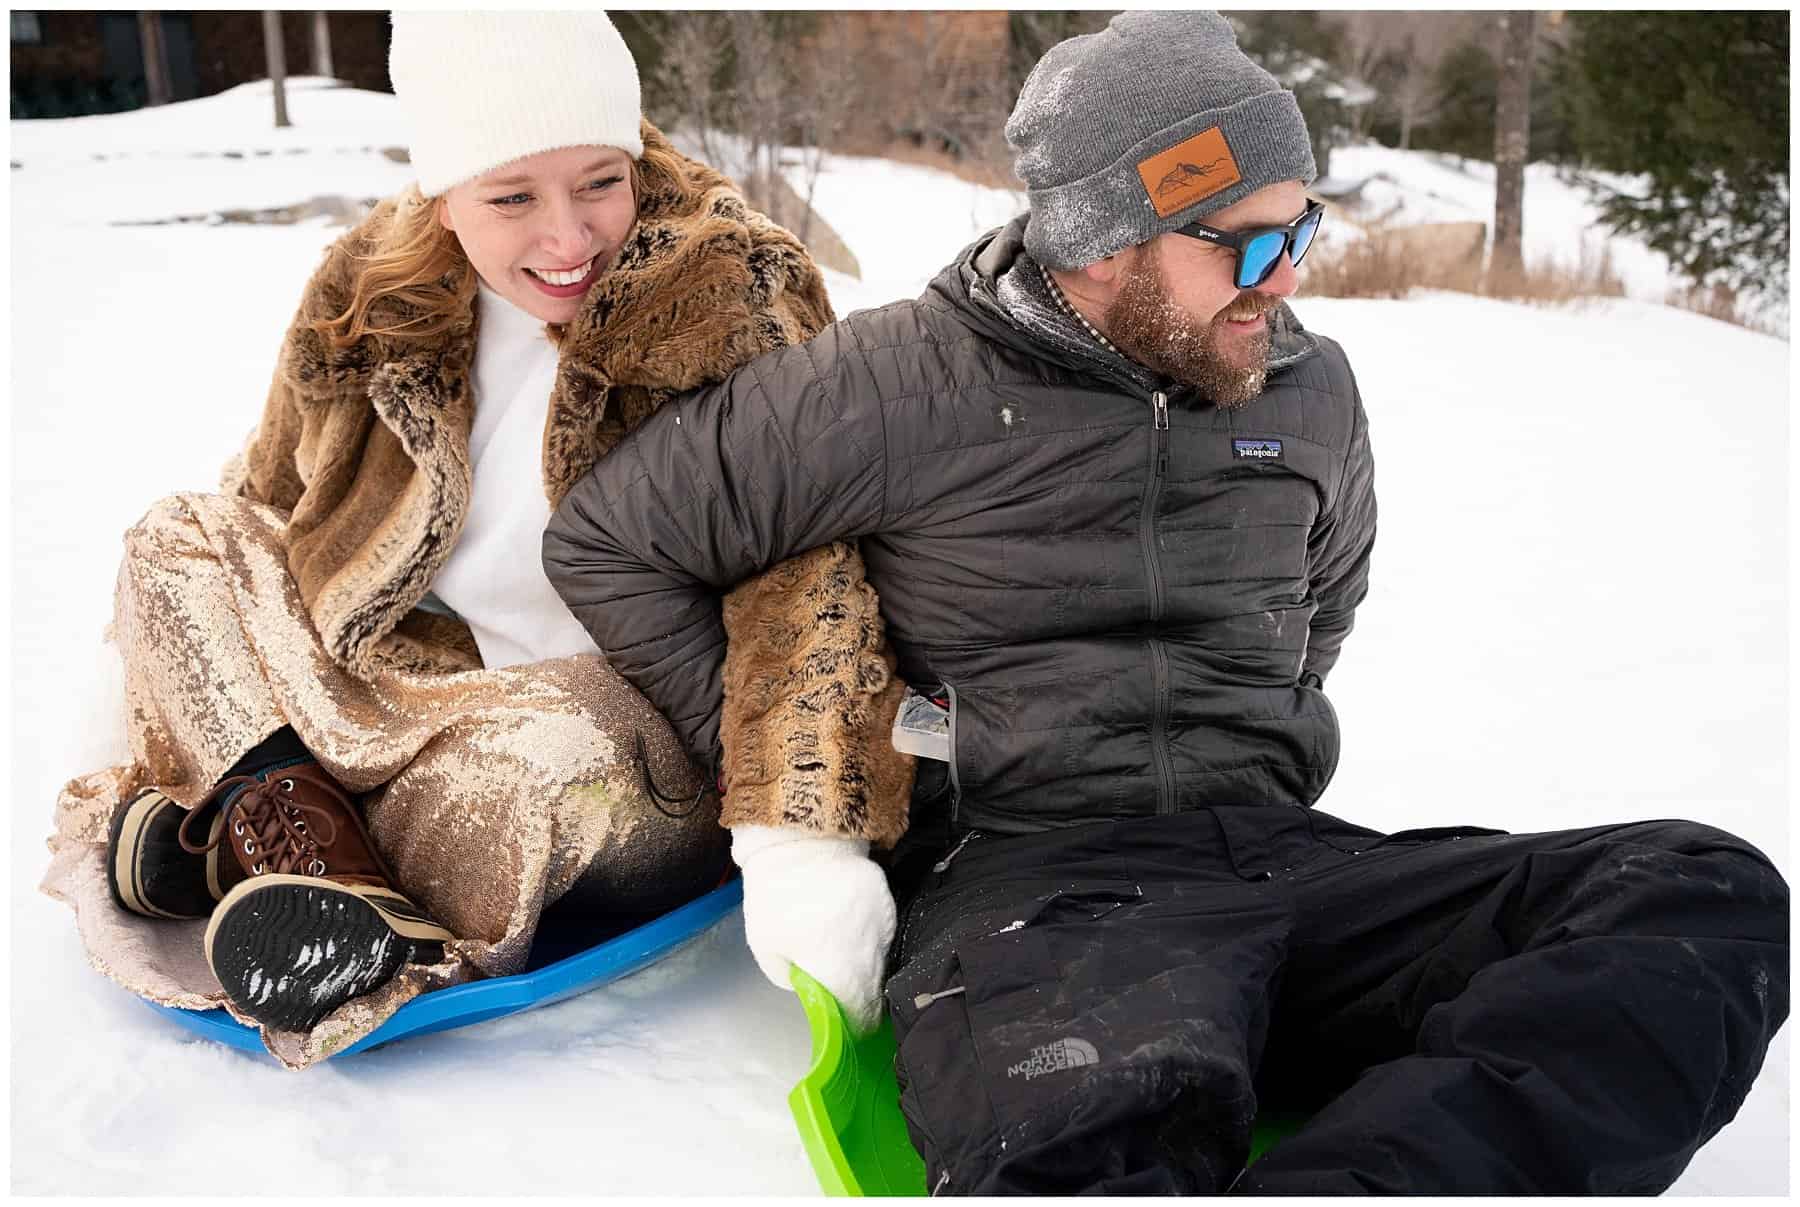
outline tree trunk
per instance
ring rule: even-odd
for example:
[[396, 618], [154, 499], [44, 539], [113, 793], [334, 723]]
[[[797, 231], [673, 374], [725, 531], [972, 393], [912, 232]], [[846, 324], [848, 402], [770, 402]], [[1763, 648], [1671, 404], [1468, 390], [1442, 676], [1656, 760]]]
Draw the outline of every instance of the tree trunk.
[[313, 74], [330, 79], [335, 77], [332, 53], [328, 11], [315, 11], [313, 15], [312, 30], [313, 56]]
[[1515, 276], [1522, 272], [1522, 217], [1525, 167], [1528, 156], [1530, 103], [1535, 15], [1531, 10], [1500, 13], [1500, 63], [1495, 120], [1495, 158], [1496, 186], [1493, 267], [1497, 272]]
[[264, 10], [262, 14], [267, 65], [273, 91], [276, 128], [282, 128], [290, 126], [286, 108], [285, 89], [286, 65], [280, 10]]
[[172, 99], [166, 44], [163, 34], [160, 12], [139, 11], [137, 16], [147, 89], [147, 105], [158, 106], [169, 103]]

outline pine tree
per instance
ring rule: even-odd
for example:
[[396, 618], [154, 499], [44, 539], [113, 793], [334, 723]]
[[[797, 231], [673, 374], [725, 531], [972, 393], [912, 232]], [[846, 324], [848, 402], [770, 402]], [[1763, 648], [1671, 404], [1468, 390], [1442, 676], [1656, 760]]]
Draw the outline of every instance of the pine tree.
[[1789, 15], [1785, 12], [1605, 12], [1571, 12], [1573, 38], [1557, 80], [1574, 148], [1589, 167], [1648, 177], [1648, 190], [1601, 188], [1604, 219], [1614, 230], [1639, 234], [1693, 281], [1770, 295], [1786, 295], [1789, 240]]
[[1437, 94], [1439, 99], [1436, 116], [1427, 129], [1413, 136], [1414, 147], [1448, 152], [1467, 158], [1490, 160], [1494, 146], [1494, 117], [1499, 85], [1499, 68], [1489, 46], [1471, 40], [1456, 47], [1442, 60], [1437, 73]]

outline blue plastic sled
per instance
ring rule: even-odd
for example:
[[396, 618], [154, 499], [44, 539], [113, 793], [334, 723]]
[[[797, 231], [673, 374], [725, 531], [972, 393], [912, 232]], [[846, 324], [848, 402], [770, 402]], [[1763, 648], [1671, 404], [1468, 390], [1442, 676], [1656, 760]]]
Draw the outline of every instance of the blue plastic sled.
[[[533, 949], [533, 961], [550, 960], [516, 975], [475, 981], [427, 993], [408, 1001], [376, 1031], [331, 1056], [334, 1060], [406, 1037], [431, 1034], [525, 1011], [584, 993], [652, 964], [730, 913], [742, 902], [742, 882], [734, 880], [672, 911], [564, 958], [555, 958], [559, 946], [570, 946], [568, 936], [541, 932]], [[236, 1021], [222, 1009], [194, 1011], [145, 1002], [194, 1034], [273, 1060], [256, 1030]]]

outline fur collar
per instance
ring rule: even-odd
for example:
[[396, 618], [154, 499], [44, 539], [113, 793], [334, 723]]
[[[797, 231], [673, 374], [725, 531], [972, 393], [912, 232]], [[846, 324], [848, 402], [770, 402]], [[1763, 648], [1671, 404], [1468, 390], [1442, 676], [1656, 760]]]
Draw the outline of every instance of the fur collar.
[[[683, 156], [647, 121], [641, 127], [646, 149], [664, 152], [677, 167], [673, 173], [645, 170], [638, 216], [612, 268], [590, 291], [575, 321], [551, 332], [559, 341], [560, 361], [545, 442], [545, 489], [553, 506], [585, 470], [671, 394], [715, 382], [760, 353], [808, 338], [834, 319], [821, 276], [799, 240], [752, 209], [729, 181], [710, 167]], [[431, 431], [436, 417], [416, 413], [419, 407], [450, 409], [447, 386], [465, 388], [477, 329], [474, 303], [446, 333], [422, 342], [372, 334], [347, 347], [337, 347], [310, 326], [345, 309], [359, 261], [393, 222], [398, 202], [390, 198], [333, 245], [310, 286], [283, 350], [282, 371], [306, 403], [352, 404], [369, 398], [389, 424]], [[411, 318], [404, 307], [388, 302], [382, 318]]]
[[[408, 340], [374, 334], [338, 348], [311, 326], [346, 309], [361, 261], [394, 221], [398, 201], [387, 201], [333, 245], [310, 283], [283, 347], [276, 382], [294, 414], [266, 421], [273, 441], [286, 431], [285, 457], [305, 456], [307, 467], [289, 532], [290, 562], [328, 647], [346, 667], [367, 670], [380, 643], [424, 595], [460, 535], [469, 499], [468, 439], [475, 410], [471, 384], [477, 326], [474, 302], [438, 337]], [[833, 319], [822, 278], [798, 240], [750, 208], [724, 176], [678, 153], [646, 122], [643, 168], [638, 217], [611, 270], [590, 290], [576, 319], [558, 331], [559, 363], [544, 434], [541, 481], [552, 508], [593, 464], [648, 415], [679, 392], [715, 382], [760, 354], [810, 338]], [[413, 317], [390, 298], [377, 316], [385, 324]], [[374, 418], [393, 438], [366, 439]], [[397, 443], [399, 460], [376, 450]], [[283, 465], [270, 476], [296, 473]]]

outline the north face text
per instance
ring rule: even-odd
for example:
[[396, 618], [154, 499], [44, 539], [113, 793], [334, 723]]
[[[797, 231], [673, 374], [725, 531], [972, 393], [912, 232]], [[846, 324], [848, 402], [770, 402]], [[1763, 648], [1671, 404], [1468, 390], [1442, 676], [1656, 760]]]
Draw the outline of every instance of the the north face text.
[[1033, 1048], [1028, 1059], [1008, 1067], [1007, 1078], [1022, 1076], [1028, 1080], [1047, 1074], [1098, 1063], [1098, 1054], [1094, 1045], [1082, 1039], [1070, 1037]]

